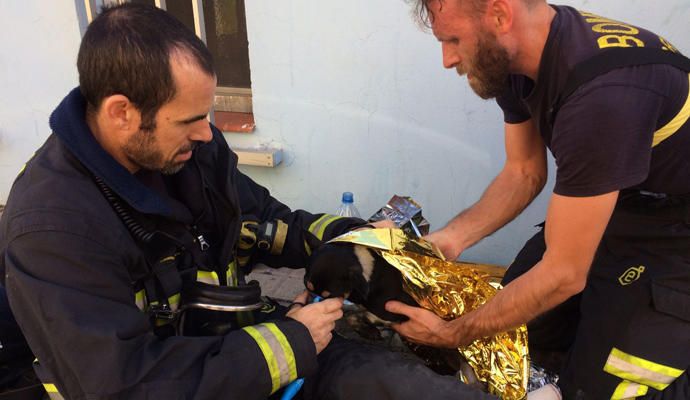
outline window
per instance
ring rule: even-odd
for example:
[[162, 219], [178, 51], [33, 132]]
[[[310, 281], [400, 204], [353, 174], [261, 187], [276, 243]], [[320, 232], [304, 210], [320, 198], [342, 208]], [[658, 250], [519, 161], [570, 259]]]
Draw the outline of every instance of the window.
[[86, 23], [91, 21], [100, 7], [106, 5], [121, 4], [128, 1], [134, 3], [149, 4], [166, 10], [199, 36], [207, 45], [213, 56], [218, 77], [218, 86], [215, 99], [214, 123], [223, 131], [240, 132], [252, 132], [255, 124], [252, 112], [251, 80], [248, 50], [247, 32], [244, 0], [84, 0]]

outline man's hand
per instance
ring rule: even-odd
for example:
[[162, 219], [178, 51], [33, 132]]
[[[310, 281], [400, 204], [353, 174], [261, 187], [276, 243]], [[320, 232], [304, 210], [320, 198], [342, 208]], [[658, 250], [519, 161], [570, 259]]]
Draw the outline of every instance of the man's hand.
[[370, 223], [371, 226], [375, 228], [395, 228], [398, 226], [392, 220], [386, 219]]
[[459, 341], [451, 323], [442, 319], [432, 312], [428, 310], [418, 307], [413, 307], [397, 301], [388, 301], [385, 306], [386, 310], [390, 312], [407, 316], [409, 320], [405, 322], [392, 325], [393, 329], [410, 341], [435, 347], [450, 348], [457, 348]]
[[[343, 316], [342, 308], [343, 302], [343, 298], [331, 298], [319, 302], [293, 308], [285, 315], [298, 321], [307, 327], [316, 347], [317, 354], [321, 352], [328, 344], [332, 338], [332, 332], [335, 327], [335, 322]], [[308, 292], [305, 291], [294, 299], [293, 304], [305, 304], [308, 298]]]
[[441, 229], [423, 237], [423, 239], [436, 245], [448, 261], [455, 261], [460, 255], [463, 249], [461, 247], [461, 242], [453, 237], [452, 234], [445, 229]]

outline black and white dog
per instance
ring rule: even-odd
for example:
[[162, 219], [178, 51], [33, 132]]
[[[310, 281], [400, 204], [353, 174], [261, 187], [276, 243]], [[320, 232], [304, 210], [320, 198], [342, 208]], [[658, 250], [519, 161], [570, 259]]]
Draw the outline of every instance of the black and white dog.
[[328, 243], [313, 246], [314, 252], [311, 257], [305, 278], [305, 285], [313, 293], [318, 294], [325, 298], [330, 297], [344, 297], [356, 304], [361, 305], [383, 322], [400, 322], [406, 320], [405, 316], [391, 313], [385, 310], [385, 302], [395, 300], [414, 306], [418, 306], [413, 298], [404, 291], [402, 277], [399, 271], [388, 263], [380, 256], [365, 246], [348, 243]]
[[[407, 320], [406, 316], [391, 313], [385, 310], [385, 303], [391, 300], [397, 300], [412, 306], [419, 305], [403, 288], [402, 274], [374, 251], [365, 246], [349, 243], [321, 243], [316, 237], [310, 237], [307, 242], [313, 250], [304, 280], [307, 288], [313, 293], [325, 297], [343, 297], [358, 305], [363, 306], [367, 311], [364, 315], [358, 314], [352, 319], [348, 318], [348, 324], [363, 336], [370, 336], [364, 333], [373, 325], [386, 326], [394, 322], [401, 322]], [[431, 368], [441, 374], [453, 375], [461, 372], [467, 383], [485, 391], [485, 387], [477, 378], [473, 370], [456, 350], [446, 349], [436, 349], [425, 346], [409, 344], [409, 348]]]

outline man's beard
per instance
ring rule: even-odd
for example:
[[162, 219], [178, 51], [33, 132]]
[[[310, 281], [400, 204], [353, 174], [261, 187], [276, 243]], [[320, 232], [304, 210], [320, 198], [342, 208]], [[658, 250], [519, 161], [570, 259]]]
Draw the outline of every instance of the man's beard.
[[195, 147], [194, 142], [177, 151], [171, 159], [165, 160], [163, 153], [156, 147], [156, 137], [154, 131], [146, 131], [140, 130], [128, 140], [123, 149], [125, 155], [131, 162], [143, 169], [153, 171], [158, 171], [165, 175], [171, 175], [180, 171], [184, 166], [186, 162], [177, 162], [174, 160], [177, 155], [192, 151]]
[[506, 49], [501, 46], [494, 35], [485, 31], [480, 31], [476, 51], [473, 60], [465, 66], [459, 65], [456, 69], [459, 75], [469, 74], [468, 80], [471, 88], [477, 95], [483, 99], [489, 99], [494, 98], [500, 95], [504, 92], [509, 74], [510, 57]]

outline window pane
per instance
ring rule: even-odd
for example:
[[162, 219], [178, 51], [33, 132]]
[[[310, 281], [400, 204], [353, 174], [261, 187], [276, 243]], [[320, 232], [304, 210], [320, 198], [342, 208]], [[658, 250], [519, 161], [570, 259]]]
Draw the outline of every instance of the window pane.
[[126, 3], [145, 4], [153, 6], [155, 6], [155, 0], [104, 0], [103, 5], [108, 7]]
[[[250, 88], [250, 74], [246, 22], [244, 0], [203, 0], [203, 7], [207, 38], [207, 46], [213, 55], [218, 76], [218, 86], [227, 87]], [[168, 5], [172, 1], [168, 0]]]
[[155, 0], [131, 0], [128, 2], [136, 4], [144, 4], [152, 6], [155, 6]]
[[189, 29], [194, 33], [195, 29], [193, 13], [192, 2], [191, 0], [166, 0], [166, 10], [179, 20]]

